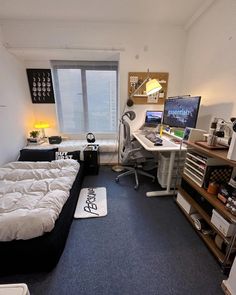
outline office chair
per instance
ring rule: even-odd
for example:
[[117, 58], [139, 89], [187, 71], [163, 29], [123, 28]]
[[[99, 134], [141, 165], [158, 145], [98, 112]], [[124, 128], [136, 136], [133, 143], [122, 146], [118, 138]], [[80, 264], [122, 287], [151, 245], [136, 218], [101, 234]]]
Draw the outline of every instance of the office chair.
[[123, 166], [127, 171], [122, 173], [116, 177], [116, 183], [121, 178], [128, 175], [134, 174], [135, 178], [135, 184], [134, 189], [138, 189], [139, 183], [138, 174], [146, 176], [150, 178], [154, 181], [156, 177], [142, 170], [143, 164], [147, 162], [150, 158], [154, 161], [153, 155], [149, 152], [147, 152], [144, 148], [137, 144], [137, 141], [133, 141], [131, 138], [130, 129], [130, 125], [125, 119], [126, 115], [131, 121], [135, 119], [136, 115], [133, 111], [128, 111], [121, 117], [121, 123], [123, 127], [123, 145], [120, 157], [121, 157], [121, 162]]

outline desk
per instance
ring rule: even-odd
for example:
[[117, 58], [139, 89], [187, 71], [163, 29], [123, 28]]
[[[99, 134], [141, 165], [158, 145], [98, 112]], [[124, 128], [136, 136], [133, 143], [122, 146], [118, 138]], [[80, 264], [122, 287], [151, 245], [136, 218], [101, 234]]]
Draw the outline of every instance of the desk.
[[133, 135], [137, 140], [147, 151], [156, 152], [170, 152], [170, 162], [168, 172], [167, 184], [167, 188], [165, 190], [161, 191], [157, 191], [147, 192], [146, 195], [147, 197], [160, 196], [165, 196], [170, 195], [175, 192], [173, 191], [175, 190], [171, 190], [171, 186], [172, 172], [174, 167], [175, 155], [178, 150], [179, 152], [181, 147], [181, 151], [186, 150], [186, 147], [179, 144], [177, 144], [171, 141], [171, 137], [164, 135], [162, 136], [163, 144], [162, 146], [154, 146], [154, 143], [153, 143], [145, 137], [145, 135], [140, 132], [134, 132]]

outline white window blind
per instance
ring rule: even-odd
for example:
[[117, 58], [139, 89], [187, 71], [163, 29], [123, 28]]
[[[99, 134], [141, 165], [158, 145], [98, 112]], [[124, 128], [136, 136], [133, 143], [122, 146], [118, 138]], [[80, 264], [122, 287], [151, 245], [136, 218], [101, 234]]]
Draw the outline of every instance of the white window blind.
[[55, 61], [51, 61], [53, 72], [54, 82], [56, 97], [57, 112], [60, 129], [61, 132], [68, 134], [76, 134], [85, 132], [106, 133], [112, 133], [116, 132], [117, 126], [117, 84], [118, 62], [91, 62]]

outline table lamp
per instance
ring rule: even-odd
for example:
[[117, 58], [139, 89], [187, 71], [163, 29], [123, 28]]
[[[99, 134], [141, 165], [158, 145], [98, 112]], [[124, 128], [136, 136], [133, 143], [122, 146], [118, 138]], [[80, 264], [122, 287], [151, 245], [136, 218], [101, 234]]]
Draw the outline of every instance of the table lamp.
[[46, 138], [45, 133], [45, 128], [49, 128], [49, 124], [44, 122], [40, 122], [38, 123], [37, 123], [33, 126], [36, 127], [34, 128], [41, 129], [42, 137], [42, 138]]

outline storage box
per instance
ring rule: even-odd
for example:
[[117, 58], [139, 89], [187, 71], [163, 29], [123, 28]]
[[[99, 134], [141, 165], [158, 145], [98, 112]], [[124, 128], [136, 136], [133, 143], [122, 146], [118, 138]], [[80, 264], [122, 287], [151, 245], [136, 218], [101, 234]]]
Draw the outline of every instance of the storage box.
[[177, 201], [178, 204], [184, 209], [186, 213], [190, 215], [191, 214], [195, 212], [196, 212], [195, 208], [193, 208], [189, 202], [178, 192], [176, 201]]
[[213, 209], [213, 213], [211, 219], [211, 223], [215, 225], [218, 230], [226, 237], [229, 237], [233, 235], [235, 229], [235, 225], [229, 222], [222, 217], [217, 211]]
[[[170, 160], [170, 153], [159, 153], [158, 160], [158, 164], [157, 177], [158, 181], [162, 188], [166, 188], [167, 186], [168, 173]], [[180, 160], [178, 155], [176, 155], [174, 165], [172, 172], [171, 187], [172, 188], [180, 184], [181, 174], [183, 170], [183, 166], [185, 158], [185, 153], [184, 151], [181, 155]]]
[[0, 295], [30, 295], [28, 288], [26, 284], [21, 283], [19, 284], [6, 284], [0, 285]]

